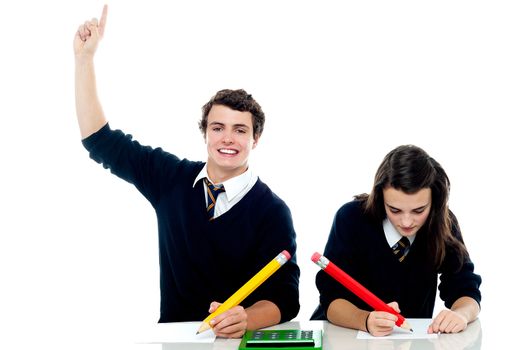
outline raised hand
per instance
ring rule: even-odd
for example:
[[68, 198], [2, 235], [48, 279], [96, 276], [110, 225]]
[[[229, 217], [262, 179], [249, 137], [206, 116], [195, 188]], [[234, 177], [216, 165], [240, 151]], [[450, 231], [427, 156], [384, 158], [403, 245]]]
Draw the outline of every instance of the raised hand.
[[90, 21], [86, 21], [84, 24], [80, 25], [75, 35], [74, 40], [74, 52], [76, 56], [86, 55], [87, 56], [93, 56], [96, 51], [98, 44], [103, 37], [107, 18], [107, 5], [104, 5], [100, 19], [94, 18]]

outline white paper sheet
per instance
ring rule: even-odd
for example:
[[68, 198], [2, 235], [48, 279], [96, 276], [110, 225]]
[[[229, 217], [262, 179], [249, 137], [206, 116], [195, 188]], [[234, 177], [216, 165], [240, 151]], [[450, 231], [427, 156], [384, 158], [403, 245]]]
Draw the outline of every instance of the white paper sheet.
[[175, 322], [173, 323], [161, 323], [148, 325], [146, 326], [142, 325], [137, 331], [137, 338], [136, 343], [213, 343], [215, 339], [215, 335], [212, 330], [208, 330], [200, 334], [195, 334], [202, 322]]
[[413, 332], [397, 327], [395, 327], [392, 334], [388, 336], [379, 337], [375, 337], [364, 331], [359, 331], [357, 335], [357, 339], [433, 339], [438, 337], [438, 334], [428, 334], [427, 331], [428, 327], [431, 323], [433, 319], [417, 319], [407, 318], [406, 321], [412, 326]]

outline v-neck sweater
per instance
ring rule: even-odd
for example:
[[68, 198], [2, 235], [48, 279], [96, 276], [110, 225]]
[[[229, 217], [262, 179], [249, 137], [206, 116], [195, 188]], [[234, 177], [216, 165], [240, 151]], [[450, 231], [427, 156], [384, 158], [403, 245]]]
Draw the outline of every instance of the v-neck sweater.
[[202, 185], [193, 186], [193, 182], [205, 163], [182, 159], [161, 149], [144, 146], [119, 130], [112, 130], [107, 123], [103, 128], [82, 141], [92, 158], [119, 177], [133, 184], [153, 206], [157, 217], [158, 227], [161, 303], [159, 322], [190, 321], [203, 320], [207, 315], [211, 301], [223, 302], [283, 250], [287, 250], [293, 257], [243, 301], [240, 305], [247, 307], [260, 300], [268, 300], [276, 304], [281, 313], [281, 323], [296, 317], [299, 310], [299, 270], [295, 256], [296, 249], [295, 234], [290, 211], [286, 204], [259, 179], [250, 191], [231, 209], [214, 220], [209, 221], [204, 200], [204, 190]]
[[[382, 221], [369, 220], [363, 211], [362, 202], [356, 200], [343, 205], [336, 213], [324, 253], [326, 257], [386, 303], [397, 301], [404, 317], [415, 318], [432, 318], [438, 284], [440, 297], [449, 309], [459, 297], [468, 296], [480, 303], [481, 297], [480, 289], [481, 277], [474, 273], [474, 265], [468, 256], [460, 265], [451, 248], [447, 247], [444, 261], [438, 270], [433, 267], [427, 254], [428, 233], [419, 231], [404, 261], [400, 263], [393, 253], [384, 233]], [[320, 293], [320, 305], [312, 316], [313, 319], [326, 319], [326, 312], [331, 302], [339, 298], [348, 300], [360, 309], [371, 310], [370, 306], [344, 287], [323, 271], [318, 271], [316, 278], [316, 284]], [[454, 225], [452, 232], [455, 239], [463, 241], [458, 225]]]

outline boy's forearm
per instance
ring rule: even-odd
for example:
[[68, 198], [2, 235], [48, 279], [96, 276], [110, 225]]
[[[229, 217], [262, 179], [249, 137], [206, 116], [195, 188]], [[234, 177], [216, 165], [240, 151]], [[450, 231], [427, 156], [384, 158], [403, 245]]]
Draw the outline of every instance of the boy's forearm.
[[75, 58], [75, 89], [76, 109], [78, 121], [82, 139], [86, 138], [101, 128], [107, 123], [97, 94], [95, 73], [93, 57], [87, 57], [81, 56]]
[[258, 329], [274, 325], [279, 323], [281, 319], [281, 314], [279, 309], [276, 304], [270, 301], [266, 300], [260, 300], [249, 307], [245, 309], [247, 316], [247, 329], [252, 330]]

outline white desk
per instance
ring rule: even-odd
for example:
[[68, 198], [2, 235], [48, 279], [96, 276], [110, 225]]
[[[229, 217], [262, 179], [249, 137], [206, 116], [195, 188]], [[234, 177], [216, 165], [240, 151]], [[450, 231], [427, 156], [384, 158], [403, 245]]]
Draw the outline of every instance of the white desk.
[[[324, 321], [289, 322], [267, 329], [323, 329], [323, 350], [330, 350], [419, 350], [423, 349], [444, 350], [477, 350], [481, 348], [482, 338], [482, 334], [480, 321], [476, 320], [463, 332], [456, 334], [440, 334], [437, 339], [393, 340], [382, 339], [364, 340], [356, 339], [357, 331], [336, 326]], [[152, 350], [154, 349], [165, 350], [237, 350], [241, 339], [218, 339], [211, 344], [166, 343], [162, 344], [136, 344], [135, 350]]]

